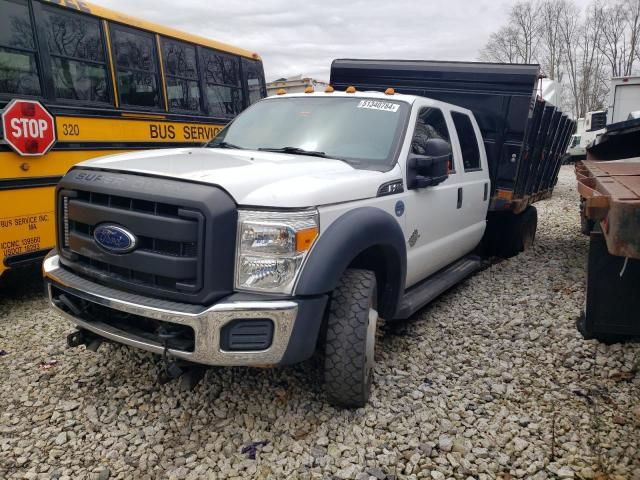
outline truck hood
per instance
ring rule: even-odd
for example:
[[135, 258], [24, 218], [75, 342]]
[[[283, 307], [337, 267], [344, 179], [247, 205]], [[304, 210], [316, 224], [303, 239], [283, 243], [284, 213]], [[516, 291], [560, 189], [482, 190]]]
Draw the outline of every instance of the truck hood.
[[357, 169], [341, 161], [308, 156], [244, 150], [201, 148], [181, 148], [133, 152], [102, 157], [81, 163], [81, 167], [145, 174], [180, 179], [219, 186], [227, 191], [239, 205], [296, 208], [324, 205], [375, 197], [381, 184], [400, 177], [400, 171], [397, 165], [391, 171], [383, 172]]

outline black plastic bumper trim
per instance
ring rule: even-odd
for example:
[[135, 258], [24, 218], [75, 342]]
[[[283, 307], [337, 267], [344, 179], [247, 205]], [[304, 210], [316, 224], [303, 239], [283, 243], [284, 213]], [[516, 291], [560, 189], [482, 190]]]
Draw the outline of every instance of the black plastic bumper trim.
[[30, 188], [34, 188], [55, 186], [61, 180], [62, 176], [44, 176], [42, 177], [14, 178], [10, 179], [0, 179], [0, 190], [9, 190]]
[[51, 249], [44, 249], [36, 251], [7, 257], [4, 260], [4, 265], [9, 268], [12, 268], [26, 266], [35, 263], [41, 262], [50, 250]]

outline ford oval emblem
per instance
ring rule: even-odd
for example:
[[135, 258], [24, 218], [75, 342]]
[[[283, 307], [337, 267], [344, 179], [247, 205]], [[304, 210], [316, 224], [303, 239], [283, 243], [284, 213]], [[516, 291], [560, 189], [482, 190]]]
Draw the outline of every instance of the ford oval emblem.
[[137, 239], [135, 235], [123, 227], [113, 224], [99, 224], [94, 230], [93, 236], [96, 243], [105, 250], [116, 253], [128, 253], [135, 249], [137, 243]]

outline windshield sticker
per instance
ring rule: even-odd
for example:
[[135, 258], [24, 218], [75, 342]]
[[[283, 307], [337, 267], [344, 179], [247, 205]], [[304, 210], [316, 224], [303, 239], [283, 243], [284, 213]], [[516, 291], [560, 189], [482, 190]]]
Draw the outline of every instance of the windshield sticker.
[[393, 112], [397, 112], [399, 108], [399, 104], [389, 102], [372, 100], [361, 100], [357, 106], [357, 108], [362, 108], [379, 110]]

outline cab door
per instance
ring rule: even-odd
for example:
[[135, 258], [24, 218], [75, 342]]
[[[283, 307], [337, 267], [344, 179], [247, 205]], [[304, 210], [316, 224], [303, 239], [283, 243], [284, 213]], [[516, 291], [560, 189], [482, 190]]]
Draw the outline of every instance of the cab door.
[[406, 194], [407, 277], [406, 288], [410, 287], [464, 255], [466, 243], [461, 240], [461, 227], [467, 223], [467, 212], [460, 207], [459, 190], [463, 181], [463, 172], [453, 124], [448, 111], [427, 100], [418, 99], [414, 105], [413, 122], [408, 133], [412, 138], [409, 153], [424, 155], [423, 145], [429, 138], [437, 138], [447, 141], [452, 147], [453, 156], [448, 178], [438, 185], [422, 188], [411, 189]]
[[490, 184], [486, 154], [480, 131], [473, 117], [466, 111], [451, 110], [451, 117], [458, 142], [454, 142], [454, 155], [458, 158], [460, 181], [458, 185], [459, 209], [461, 213], [457, 218], [459, 231], [465, 233], [458, 238], [458, 248], [466, 254], [476, 247], [484, 234], [489, 203]]

